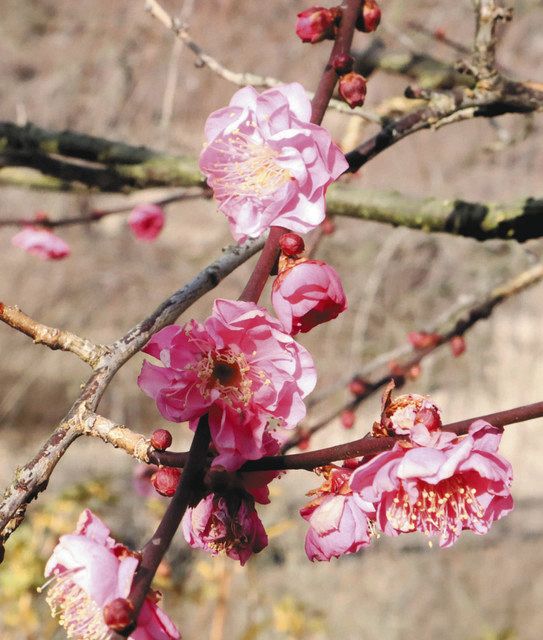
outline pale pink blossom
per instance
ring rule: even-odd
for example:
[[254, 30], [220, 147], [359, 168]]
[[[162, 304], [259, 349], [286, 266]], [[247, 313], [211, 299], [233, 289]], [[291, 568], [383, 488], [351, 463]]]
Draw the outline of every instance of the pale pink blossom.
[[412, 433], [412, 444], [403, 443], [395, 445], [394, 450], [379, 454], [353, 472], [350, 482], [351, 489], [375, 505], [377, 522], [385, 534], [390, 535], [419, 531], [429, 536], [439, 536], [440, 547], [448, 547], [456, 541], [462, 530], [470, 530], [479, 535], [487, 533], [493, 521], [498, 520], [512, 510], [513, 502], [510, 492], [512, 469], [508, 461], [498, 453], [502, 431], [479, 419], [471, 425], [468, 434], [460, 437], [448, 432], [430, 432], [423, 424], [417, 424]]
[[[109, 536], [109, 528], [87, 508], [81, 515], [74, 533], [62, 536], [45, 568], [45, 576], [48, 577], [46, 598], [54, 616], [59, 615], [59, 621], [66, 631], [68, 638], [80, 640], [107, 640], [112, 635], [104, 620], [103, 607], [117, 598], [126, 598], [129, 594], [135, 572], [139, 563], [139, 556]], [[147, 597], [139, 615], [136, 628], [130, 635], [131, 640], [176, 640], [180, 638], [179, 632], [163, 611], [157, 606], [155, 597]]]
[[286, 331], [292, 335], [307, 332], [317, 325], [335, 318], [347, 308], [347, 302], [340, 278], [336, 271], [329, 265], [322, 261], [301, 259], [283, 270], [274, 281], [272, 288], [272, 303], [276, 314], [281, 321]]
[[258, 236], [270, 226], [283, 226], [303, 234], [323, 222], [325, 211], [325, 193], [329, 184], [345, 172], [348, 166], [344, 156], [323, 127], [310, 123], [311, 105], [303, 87], [296, 82], [267, 90], [259, 94], [250, 86], [236, 92], [227, 107], [212, 113], [206, 122], [205, 131], [207, 142], [200, 157], [200, 168], [207, 178], [222, 211], [228, 219], [234, 239], [240, 240]]
[[150, 242], [155, 240], [162, 231], [165, 221], [165, 213], [161, 206], [151, 203], [137, 205], [131, 212], [128, 219], [128, 223], [135, 236], [140, 240]]
[[284, 436], [279, 428], [293, 428], [304, 418], [306, 410], [303, 399], [315, 387], [316, 375], [311, 355], [285, 332], [280, 322], [254, 303], [219, 299], [214, 302], [212, 315], [202, 325], [192, 320], [183, 327], [169, 326], [157, 333], [143, 350], [160, 360], [163, 367], [144, 362], [138, 381], [143, 391], [154, 399], [161, 414], [172, 422], [190, 421], [189, 425], [194, 431], [201, 416], [208, 413], [213, 445], [219, 454], [214, 462], [234, 471], [245, 461], [276, 453]]
[[246, 494], [234, 493], [223, 497], [212, 493], [198, 503], [194, 508], [187, 509], [182, 521], [182, 529], [184, 537], [191, 547], [202, 549], [215, 556], [223, 553], [244, 565], [251, 555], [259, 552], [267, 546], [269, 539], [254, 507], [254, 500]]
[[63, 239], [51, 232], [45, 229], [36, 227], [27, 226], [10, 239], [13, 245], [24, 250], [33, 255], [45, 260], [60, 260], [70, 255], [71, 251], [69, 246]]
[[349, 481], [353, 469], [346, 466], [340, 467], [330, 465], [322, 470], [325, 479], [321, 487], [311, 492], [316, 497], [299, 511], [302, 517], [308, 521], [310, 526], [305, 538], [305, 551], [310, 561], [321, 561], [357, 552], [361, 548], [369, 545], [371, 541], [372, 519], [375, 515], [373, 505], [350, 488]]

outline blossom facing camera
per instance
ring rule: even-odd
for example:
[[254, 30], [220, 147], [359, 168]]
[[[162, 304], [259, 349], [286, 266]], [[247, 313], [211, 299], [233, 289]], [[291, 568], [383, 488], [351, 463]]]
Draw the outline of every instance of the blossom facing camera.
[[293, 428], [304, 418], [306, 410], [303, 398], [314, 389], [317, 375], [310, 354], [286, 333], [280, 322], [254, 303], [219, 299], [214, 304], [212, 315], [202, 324], [192, 321], [182, 327], [172, 325], [158, 332], [144, 348], [145, 352], [161, 361], [162, 367], [145, 361], [138, 380], [139, 387], [155, 400], [162, 416], [173, 422], [189, 421], [190, 428], [195, 430], [201, 416], [208, 414], [211, 437], [218, 454], [214, 461], [214, 465], [222, 465], [230, 471], [237, 470], [245, 461], [277, 453], [283, 436], [280, 428]]
[[302, 42], [314, 44], [322, 41], [326, 39], [334, 39], [336, 34], [336, 25], [335, 12], [328, 8], [313, 6], [297, 14], [296, 29], [296, 33]]
[[310, 527], [306, 535], [305, 550], [310, 561], [328, 561], [333, 557], [354, 553], [361, 548], [370, 544], [373, 527], [371, 520], [374, 515], [373, 505], [351, 490], [349, 482], [353, 469], [346, 467], [338, 467], [331, 465], [322, 469], [324, 481], [321, 487], [310, 492], [315, 498], [299, 511], [302, 517], [309, 522]]
[[165, 223], [165, 213], [161, 206], [150, 203], [136, 206], [131, 212], [128, 219], [128, 223], [136, 238], [145, 242], [152, 242], [160, 235]]
[[206, 143], [200, 157], [200, 169], [205, 175], [222, 212], [226, 215], [234, 238], [239, 241], [258, 236], [270, 226], [283, 226], [297, 233], [305, 233], [319, 225], [323, 221], [325, 213], [325, 194], [328, 186], [346, 170], [348, 166], [344, 156], [323, 127], [310, 123], [311, 105], [304, 89], [298, 82], [275, 87], [258, 94], [253, 87], [245, 87], [234, 94], [228, 107], [216, 111], [208, 117], [205, 128]]
[[69, 245], [61, 238], [48, 230], [30, 226], [29, 225], [12, 237], [11, 242], [13, 245], [23, 250], [44, 260], [60, 260], [70, 255], [71, 251]]
[[511, 495], [512, 469], [508, 461], [498, 453], [502, 431], [479, 419], [471, 425], [468, 435], [459, 437], [452, 433], [440, 432], [430, 445], [406, 447], [397, 443], [392, 451], [379, 454], [353, 472], [350, 482], [351, 489], [375, 505], [377, 522], [385, 534], [390, 535], [419, 531], [430, 537], [438, 536], [440, 547], [450, 547], [464, 530], [470, 530], [479, 535], [486, 534], [494, 521], [509, 513], [514, 506]]
[[181, 524], [184, 538], [191, 547], [202, 549], [214, 556], [223, 553], [229, 557], [239, 561], [242, 567], [252, 554], [259, 552], [267, 546], [269, 539], [254, 507], [254, 500], [248, 495], [235, 493], [224, 497], [212, 494], [200, 501], [196, 507], [187, 509]]
[[[45, 568], [47, 594], [46, 599], [54, 616], [59, 616], [59, 622], [64, 628], [68, 638], [76, 640], [106, 640], [112, 636], [104, 615], [106, 607], [107, 619], [115, 624], [128, 614], [126, 608], [120, 611], [119, 603], [128, 597], [134, 575], [140, 561], [139, 556], [110, 537], [109, 530], [88, 508], [81, 515], [74, 533], [62, 536]], [[145, 600], [138, 618], [136, 627], [129, 637], [133, 640], [179, 640], [181, 636], [171, 621], [156, 603], [156, 593]]]
[[322, 261], [301, 259], [283, 270], [275, 280], [272, 286], [272, 304], [277, 315], [287, 332], [295, 336], [298, 332], [306, 333], [316, 326], [333, 319], [347, 309], [347, 302], [340, 278], [336, 271], [329, 265]]

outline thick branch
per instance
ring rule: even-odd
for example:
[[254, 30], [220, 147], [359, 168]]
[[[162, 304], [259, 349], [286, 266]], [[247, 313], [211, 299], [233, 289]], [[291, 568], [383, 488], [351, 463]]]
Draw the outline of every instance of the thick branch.
[[79, 357], [82, 361], [94, 368], [102, 357], [108, 353], [107, 347], [95, 344], [68, 331], [47, 326], [33, 320], [16, 306], [8, 306], [0, 302], [0, 320], [28, 336], [37, 344], [43, 344], [54, 350], [58, 349], [72, 353]]

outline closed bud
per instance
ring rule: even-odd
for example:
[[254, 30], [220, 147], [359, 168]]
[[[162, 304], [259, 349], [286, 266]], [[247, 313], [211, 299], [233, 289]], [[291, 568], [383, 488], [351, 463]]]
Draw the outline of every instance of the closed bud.
[[336, 34], [336, 12], [330, 9], [316, 6], [307, 9], [297, 14], [296, 33], [304, 43], [310, 43], [314, 44], [326, 39], [334, 39]]
[[330, 235], [334, 233], [336, 228], [335, 223], [331, 217], [327, 216], [326, 216], [324, 220], [321, 224], [321, 229], [323, 234], [326, 235]]
[[153, 475], [151, 479], [153, 486], [158, 493], [166, 497], [171, 497], [174, 495], [181, 478], [181, 472], [179, 469], [171, 467], [160, 467]]
[[172, 435], [168, 430], [164, 429], [158, 429], [153, 432], [151, 439], [151, 444], [155, 449], [160, 450], [165, 450], [171, 446], [172, 442]]
[[454, 357], [458, 357], [463, 354], [466, 349], [466, 343], [464, 337], [459, 335], [451, 337], [450, 344], [451, 352]]
[[345, 429], [349, 429], [353, 428], [356, 419], [355, 414], [352, 410], [347, 409], [341, 412], [341, 424]]
[[374, 32], [377, 28], [381, 19], [381, 9], [375, 0], [365, 0], [359, 17], [356, 23], [356, 28], [361, 31], [367, 33]]
[[341, 77], [339, 84], [339, 92], [344, 101], [352, 108], [363, 105], [365, 100], [367, 89], [366, 79], [361, 75], [355, 72], [351, 72]]
[[408, 337], [409, 341], [414, 348], [418, 350], [423, 350], [429, 348], [435, 347], [439, 344], [441, 339], [440, 335], [436, 333], [418, 332], [409, 332]]
[[125, 598], [119, 597], [106, 604], [104, 608], [104, 620], [110, 629], [117, 631], [121, 631], [127, 627], [133, 622], [132, 618], [134, 611], [134, 607], [130, 601]]
[[349, 384], [349, 391], [356, 397], [364, 395], [367, 389], [367, 385], [363, 379], [357, 376], [353, 378]]
[[279, 241], [279, 245], [282, 251], [286, 256], [293, 257], [300, 255], [304, 251], [305, 247], [304, 241], [298, 234], [294, 233], [285, 233], [280, 237]]
[[332, 66], [339, 75], [343, 75], [351, 71], [353, 67], [354, 59], [352, 56], [346, 53], [342, 53], [334, 56], [332, 62]]

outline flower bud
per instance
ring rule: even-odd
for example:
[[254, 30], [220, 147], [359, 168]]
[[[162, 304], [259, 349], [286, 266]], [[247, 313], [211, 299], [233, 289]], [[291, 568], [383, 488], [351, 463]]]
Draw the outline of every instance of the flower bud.
[[152, 433], [151, 440], [151, 445], [156, 449], [160, 451], [166, 450], [171, 446], [172, 442], [172, 435], [168, 430], [164, 429], [157, 429]]
[[450, 344], [451, 352], [454, 357], [458, 357], [463, 354], [466, 349], [466, 343], [464, 337], [459, 335], [451, 337]]
[[350, 381], [349, 386], [349, 391], [356, 397], [364, 395], [367, 389], [367, 385], [363, 379], [357, 376]]
[[134, 607], [130, 601], [125, 598], [119, 597], [106, 604], [103, 611], [104, 620], [108, 627], [116, 631], [121, 631], [131, 624], [134, 610]]
[[352, 56], [346, 53], [342, 53], [334, 56], [332, 62], [332, 66], [339, 75], [343, 75], [351, 71], [353, 67], [354, 59]]
[[300, 255], [304, 251], [305, 247], [304, 241], [298, 234], [294, 233], [285, 233], [280, 237], [279, 241], [279, 245], [282, 251], [286, 256], [293, 257]]
[[440, 335], [436, 333], [418, 332], [409, 332], [408, 337], [409, 341], [414, 348], [418, 350], [423, 350], [429, 348], [434, 347], [438, 345], [441, 339]]
[[310, 43], [314, 44], [326, 39], [334, 39], [336, 34], [336, 20], [335, 11], [328, 8], [313, 6], [297, 14], [296, 33], [304, 43]]
[[151, 481], [156, 491], [161, 495], [167, 497], [171, 497], [174, 495], [181, 478], [181, 472], [179, 469], [172, 467], [160, 467], [152, 477]]
[[361, 75], [355, 72], [351, 72], [341, 77], [338, 89], [341, 96], [348, 105], [352, 108], [363, 105], [365, 100], [367, 88], [366, 79]]
[[346, 429], [350, 429], [354, 426], [356, 419], [355, 413], [351, 410], [347, 409], [342, 411], [340, 419], [342, 426]]
[[323, 234], [326, 235], [330, 235], [334, 233], [336, 228], [335, 223], [332, 218], [328, 217], [327, 215], [321, 224], [321, 229]]
[[128, 223], [133, 233], [137, 239], [147, 242], [151, 242], [155, 240], [161, 232], [165, 223], [165, 213], [161, 206], [151, 203], [137, 205], [131, 212], [128, 218]]
[[367, 33], [374, 32], [377, 28], [381, 19], [381, 9], [375, 0], [365, 0], [359, 17], [356, 23], [356, 28], [361, 31]]
[[301, 436], [299, 441], [297, 445], [300, 451], [304, 451], [308, 449], [310, 445], [310, 436], [307, 432]]

